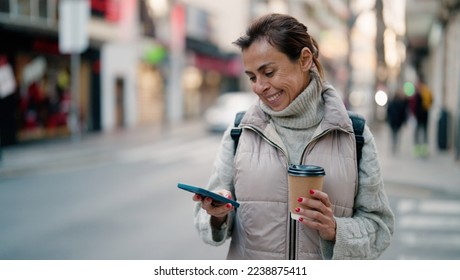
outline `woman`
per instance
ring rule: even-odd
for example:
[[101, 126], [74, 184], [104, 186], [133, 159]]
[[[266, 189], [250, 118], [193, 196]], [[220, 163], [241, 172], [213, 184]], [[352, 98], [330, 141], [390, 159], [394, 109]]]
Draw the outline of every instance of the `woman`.
[[[236, 210], [229, 204], [215, 205], [210, 198], [192, 197], [197, 203], [195, 215], [195, 223], [203, 241], [216, 246], [224, 243], [226, 239], [232, 237], [227, 259], [376, 259], [388, 247], [393, 233], [394, 219], [383, 186], [375, 143], [369, 128], [365, 129], [361, 163], [358, 170], [356, 158], [356, 147], [351, 122], [341, 99], [333, 87], [323, 81], [323, 71], [318, 59], [318, 45], [308, 33], [306, 27], [290, 16], [278, 14], [271, 14], [260, 18], [250, 25], [246, 34], [234, 42], [241, 49], [246, 74], [250, 80], [253, 92], [258, 95], [259, 101], [248, 110], [241, 122], [242, 132], [235, 156], [233, 143], [228, 129], [224, 134], [208, 189], [237, 200], [242, 205]], [[288, 208], [287, 171], [289, 164], [317, 164], [325, 168], [326, 174], [322, 191], [316, 191], [311, 200], [301, 196], [299, 200], [305, 208], [298, 208], [298, 214], [304, 217], [298, 221], [291, 220]]]

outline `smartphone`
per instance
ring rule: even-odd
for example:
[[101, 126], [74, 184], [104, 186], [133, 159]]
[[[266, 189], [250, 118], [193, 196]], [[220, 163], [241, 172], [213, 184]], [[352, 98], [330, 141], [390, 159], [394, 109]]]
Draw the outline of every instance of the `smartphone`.
[[197, 194], [201, 195], [203, 197], [209, 197], [213, 199], [215, 201], [223, 204], [230, 203], [236, 208], [238, 208], [240, 204], [237, 202], [233, 200], [218, 194], [202, 188], [194, 186], [181, 183], [178, 183], [178, 188]]

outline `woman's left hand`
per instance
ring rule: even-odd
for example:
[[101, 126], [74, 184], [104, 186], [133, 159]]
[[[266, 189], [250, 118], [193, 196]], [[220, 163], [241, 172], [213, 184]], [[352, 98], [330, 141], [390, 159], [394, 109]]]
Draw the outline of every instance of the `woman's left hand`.
[[310, 192], [311, 198], [303, 197], [299, 198], [299, 203], [305, 208], [296, 208], [296, 213], [306, 218], [300, 218], [299, 222], [311, 228], [318, 230], [320, 237], [324, 239], [324, 240], [335, 241], [336, 235], [336, 223], [331, 206], [332, 205], [327, 194], [324, 192], [317, 190], [311, 190]]

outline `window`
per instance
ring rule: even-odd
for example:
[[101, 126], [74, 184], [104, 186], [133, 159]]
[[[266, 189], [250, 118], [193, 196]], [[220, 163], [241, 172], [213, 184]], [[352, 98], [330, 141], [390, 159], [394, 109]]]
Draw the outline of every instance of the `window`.
[[17, 1], [12, 1], [13, 3], [16, 2], [17, 13], [19, 16], [30, 17], [32, 16], [31, 12], [32, 8], [31, 7], [32, 5], [31, 0], [15, 0]]
[[4, 13], [8, 14], [10, 9], [9, 1], [0, 1], [0, 14]]
[[0, 0], [0, 16], [6, 16], [10, 20], [22, 22], [34, 23], [41, 23], [47, 25], [55, 25], [57, 21], [58, 0]]

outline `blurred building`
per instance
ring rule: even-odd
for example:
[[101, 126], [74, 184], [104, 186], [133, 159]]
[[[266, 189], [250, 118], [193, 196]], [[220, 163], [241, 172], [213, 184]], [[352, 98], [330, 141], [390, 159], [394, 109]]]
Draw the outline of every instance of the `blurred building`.
[[[156, 0], [88, 0], [90, 15], [87, 31], [89, 47], [80, 54], [78, 106], [80, 124], [83, 132], [104, 131], [147, 124], [160, 124], [174, 119], [179, 120], [199, 116], [221, 91], [238, 89], [239, 85], [240, 62], [232, 52], [222, 50], [215, 42], [213, 23], [215, 19], [208, 10], [180, 1]], [[59, 52], [59, 0], [12, 0], [0, 2], [0, 81], [0, 129], [2, 146], [36, 140], [66, 137], [70, 135], [69, 116], [72, 102], [71, 83], [71, 55]]]
[[[0, 45], [0, 56], [13, 71], [13, 76], [8, 78], [15, 81], [15, 87], [3, 94], [1, 115], [1, 138], [4, 145], [36, 139], [51, 138], [69, 134], [68, 121], [71, 100], [70, 85], [70, 59], [68, 55], [62, 55], [59, 50], [58, 31], [58, 25], [59, 9], [57, 1], [37, 1], [13, 0], [0, 2], [0, 35], [2, 43]], [[100, 73], [99, 69], [101, 48], [100, 44], [92, 42], [87, 50], [81, 55], [80, 80], [81, 95], [80, 114], [85, 126], [89, 130], [100, 130]]]

